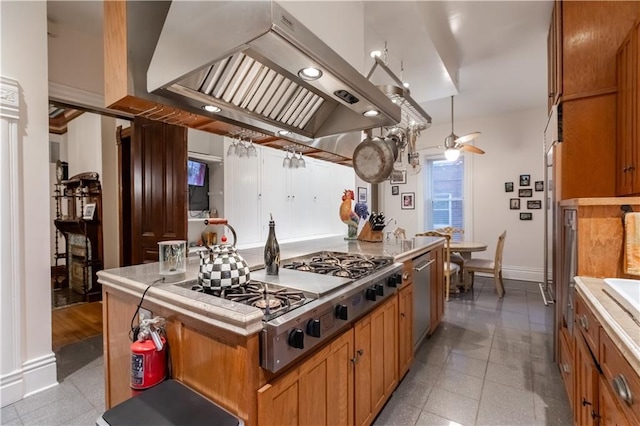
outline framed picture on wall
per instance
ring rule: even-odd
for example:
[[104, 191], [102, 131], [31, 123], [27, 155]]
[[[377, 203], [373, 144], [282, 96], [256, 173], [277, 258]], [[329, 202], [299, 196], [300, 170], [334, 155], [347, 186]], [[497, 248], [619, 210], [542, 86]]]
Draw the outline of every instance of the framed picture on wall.
[[514, 183], [512, 182], [505, 182], [505, 192], [513, 192], [514, 190]]
[[510, 199], [510, 209], [513, 210], [519, 210], [520, 208], [520, 199], [518, 198], [514, 198]]
[[535, 191], [540, 192], [544, 190], [544, 181], [535, 181]]
[[524, 212], [520, 213], [520, 220], [532, 220], [532, 213], [528, 212]]
[[527, 201], [527, 208], [530, 209], [541, 209], [541, 200], [531, 200]]
[[519, 197], [532, 197], [532, 189], [519, 189], [519, 193], [518, 191]]
[[390, 178], [390, 183], [393, 184], [406, 184], [407, 180], [407, 174], [406, 170], [400, 171], [395, 171], [395, 170], [391, 173]]
[[391, 187], [392, 195], [399, 195], [399, 186], [395, 185]]
[[358, 187], [358, 202], [361, 202], [366, 203], [367, 201], [367, 188], [362, 187]]
[[530, 186], [530, 175], [528, 174], [522, 174], [524, 175], [520, 175], [520, 186]]
[[413, 192], [410, 192], [406, 193], [402, 193], [401, 196], [401, 208], [404, 209], [415, 209], [415, 193]]

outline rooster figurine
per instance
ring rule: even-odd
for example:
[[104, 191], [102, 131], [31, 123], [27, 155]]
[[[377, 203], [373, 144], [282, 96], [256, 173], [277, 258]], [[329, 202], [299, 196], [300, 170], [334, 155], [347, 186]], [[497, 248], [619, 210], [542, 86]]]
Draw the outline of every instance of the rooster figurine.
[[347, 224], [348, 228], [348, 235], [344, 238], [350, 240], [353, 239], [357, 239], [357, 232], [359, 217], [352, 209], [352, 202], [354, 199], [354, 192], [351, 190], [345, 190], [342, 198], [342, 202], [340, 206], [339, 214], [341, 219], [343, 223]]

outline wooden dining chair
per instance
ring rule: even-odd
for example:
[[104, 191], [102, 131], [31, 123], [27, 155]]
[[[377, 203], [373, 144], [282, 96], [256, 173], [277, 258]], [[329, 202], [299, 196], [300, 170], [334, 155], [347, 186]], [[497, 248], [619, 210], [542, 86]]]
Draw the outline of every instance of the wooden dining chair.
[[[459, 281], [462, 281], [464, 277], [464, 264], [465, 260], [460, 253], [452, 252], [451, 254], [450, 261], [455, 264], [459, 266]], [[455, 240], [455, 236], [456, 234], [460, 235], [464, 234], [464, 229], [460, 228], [448, 226], [441, 228], [435, 229], [435, 231], [443, 233], [450, 234], [452, 240]]]
[[446, 239], [445, 246], [444, 260], [443, 262], [444, 266], [445, 288], [445, 300], [449, 301], [450, 288], [451, 282], [451, 276], [457, 274], [459, 271], [459, 266], [456, 264], [451, 262], [450, 255], [450, 245], [451, 235], [449, 234], [436, 231], [428, 231], [421, 233], [417, 233], [416, 236], [422, 236], [441, 237]]
[[[495, 256], [493, 260], [488, 259], [474, 258], [466, 261], [464, 267], [465, 267], [465, 271], [471, 275], [470, 280], [471, 289], [473, 290], [474, 280], [474, 273], [477, 272], [492, 274], [494, 278], [497, 293], [500, 298], [502, 298], [505, 292], [502, 273], [502, 260], [506, 235], [506, 230], [499, 236], [496, 248]], [[465, 284], [469, 281], [466, 279]]]

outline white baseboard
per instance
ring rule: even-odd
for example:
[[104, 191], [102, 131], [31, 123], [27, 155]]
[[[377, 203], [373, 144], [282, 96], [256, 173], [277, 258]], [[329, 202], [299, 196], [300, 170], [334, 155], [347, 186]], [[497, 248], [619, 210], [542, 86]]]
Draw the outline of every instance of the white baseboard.
[[24, 363], [21, 369], [13, 371], [0, 377], [0, 406], [5, 406], [58, 385], [55, 354], [52, 352], [44, 356], [30, 360]]
[[24, 398], [52, 387], [58, 384], [57, 379], [56, 359], [54, 353], [52, 352], [44, 356], [26, 361], [23, 365], [24, 391]]
[[[544, 274], [542, 268], [535, 268], [515, 266], [503, 266], [503, 278], [517, 280], [534, 282], [536, 283], [543, 282], [543, 278]], [[492, 276], [487, 274], [477, 273], [478, 276]]]

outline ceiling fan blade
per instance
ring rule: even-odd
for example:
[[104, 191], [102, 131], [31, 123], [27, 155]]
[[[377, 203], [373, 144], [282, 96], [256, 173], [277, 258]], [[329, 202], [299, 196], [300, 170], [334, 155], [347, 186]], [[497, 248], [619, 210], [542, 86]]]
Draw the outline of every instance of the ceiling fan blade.
[[439, 145], [435, 146], [436, 145], [432, 146], [429, 146], [421, 149], [431, 149], [436, 148], [441, 150], [445, 150], [446, 148], [445, 146]]
[[465, 143], [470, 141], [474, 139], [480, 135], [482, 133], [480, 132], [475, 132], [459, 137], [454, 141], [457, 143]]
[[482, 154], [486, 153], [481, 149], [472, 145], [469, 145], [463, 144], [459, 146], [458, 145], [458, 149], [462, 151], [467, 151], [473, 153]]

